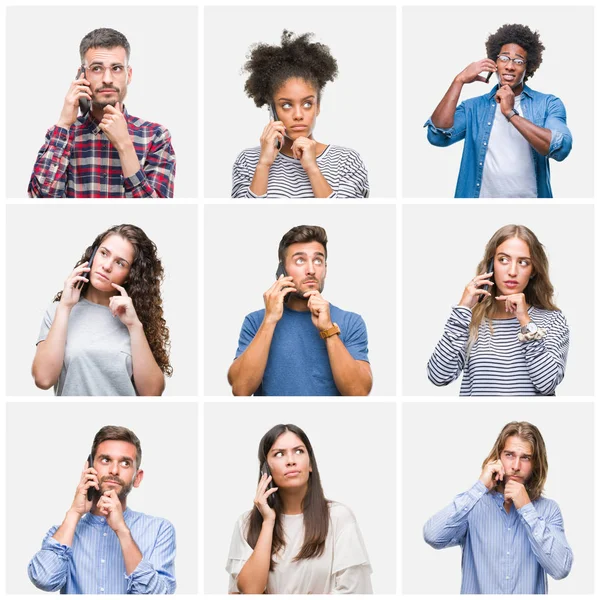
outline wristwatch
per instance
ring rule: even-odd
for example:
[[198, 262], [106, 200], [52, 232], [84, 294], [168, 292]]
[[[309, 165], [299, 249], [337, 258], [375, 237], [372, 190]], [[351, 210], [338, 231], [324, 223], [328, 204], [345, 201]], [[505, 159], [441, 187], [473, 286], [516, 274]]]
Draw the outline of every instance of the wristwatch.
[[515, 116], [520, 116], [520, 113], [514, 108], [510, 111], [508, 116], [506, 116], [507, 121], [509, 121]]
[[320, 335], [322, 339], [325, 339], [334, 335], [342, 333], [339, 327], [336, 323], [333, 323], [332, 327], [328, 329], [320, 331]]
[[530, 334], [535, 334], [538, 332], [538, 328], [536, 324], [532, 321], [531, 321], [526, 325], [522, 327], [521, 328], [521, 332], [523, 335]]

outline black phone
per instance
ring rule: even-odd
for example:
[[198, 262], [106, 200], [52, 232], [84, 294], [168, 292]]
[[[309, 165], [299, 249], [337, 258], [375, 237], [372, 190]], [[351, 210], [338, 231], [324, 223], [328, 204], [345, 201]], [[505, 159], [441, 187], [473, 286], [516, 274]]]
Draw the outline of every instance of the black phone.
[[[79, 106], [82, 117], [86, 115], [90, 110], [90, 101], [86, 98], [79, 98]], [[85, 68], [82, 64], [78, 71], [77, 76], [78, 80], [83, 73], [85, 78]]]
[[[87, 499], [88, 501], [92, 501], [95, 488], [91, 487], [90, 486], [87, 490]], [[87, 460], [88, 460], [88, 465], [89, 467], [93, 467], [93, 457], [91, 453], [90, 453]]]
[[[487, 274], [488, 273], [492, 273], [491, 277], [493, 277], [494, 260], [493, 256], [488, 264]], [[484, 290], [484, 291], [488, 291], [490, 286], [486, 284], [480, 288]], [[479, 303], [483, 301], [485, 297], [485, 295], [480, 295], [478, 302]]]
[[[261, 472], [261, 477], [266, 473], [267, 477], [272, 476], [270, 469], [266, 461], [262, 463]], [[274, 499], [273, 497], [276, 492], [268, 496], [267, 501], [268, 505], [272, 508], [274, 507]], [[274, 487], [275, 487], [272, 478], [266, 487], [266, 492]]]
[[487, 76], [486, 79], [486, 83], [489, 83], [492, 76], [494, 72], [495, 71], [490, 71]]
[[[88, 267], [91, 269], [92, 267], [93, 261], [98, 248], [97, 247], [93, 247], [92, 252], [88, 261]], [[85, 275], [89, 282], [90, 279], [91, 271], [90, 269], [90, 271], [86, 273], [84, 271], [83, 275], [84, 277]], [[77, 289], [82, 289], [85, 283], [86, 282], [80, 281], [78, 287], [77, 285]]]
[[[276, 279], [278, 279], [282, 276], [284, 277], [288, 276], [282, 261], [280, 261], [277, 268], [276, 273]], [[289, 299], [290, 293], [287, 293], [284, 297], [284, 303], [287, 303]]]
[[[278, 121], [279, 119], [277, 114], [275, 105], [273, 103], [269, 104], [269, 109], [270, 115], [273, 120], [274, 121]], [[277, 138], [276, 137], [275, 144], [276, 149], [280, 150], [281, 148], [281, 141]]]

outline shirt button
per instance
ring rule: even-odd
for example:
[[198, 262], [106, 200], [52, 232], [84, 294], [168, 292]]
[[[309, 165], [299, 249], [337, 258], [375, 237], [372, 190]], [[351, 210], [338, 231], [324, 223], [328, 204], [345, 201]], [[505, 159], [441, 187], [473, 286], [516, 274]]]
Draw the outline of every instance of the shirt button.
[[[510, 555], [510, 553], [511, 552], [507, 551], [507, 555]], [[102, 562], [104, 562], [103, 560]]]
[[480, 185], [479, 183], [476, 184], [478, 188]]
[[103, 536], [106, 537], [107, 535], [106, 531], [104, 534], [103, 532]]
[[488, 122], [487, 125], [490, 126], [491, 124], [491, 122]]
[[485, 143], [482, 145], [487, 146], [487, 142], [483, 142]]
[[104, 564], [105, 563], [105, 559], [101, 559], [101, 563]]
[[506, 578], [508, 581], [510, 578], [510, 576], [507, 575]]
[[100, 589], [101, 592], [104, 592], [104, 588], [102, 586]]
[[483, 163], [481, 162], [480, 161], [479, 166], [483, 166]]
[[511, 531], [511, 528], [506, 529], [509, 531]]

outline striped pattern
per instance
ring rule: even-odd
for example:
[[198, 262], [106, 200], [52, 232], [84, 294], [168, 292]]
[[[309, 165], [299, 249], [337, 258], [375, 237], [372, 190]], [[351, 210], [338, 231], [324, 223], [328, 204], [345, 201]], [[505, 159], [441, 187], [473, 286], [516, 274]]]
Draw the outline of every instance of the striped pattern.
[[[267, 193], [261, 196], [254, 195], [249, 189], [260, 157], [260, 147], [245, 150], [236, 158], [233, 168], [232, 198], [313, 198], [314, 194], [308, 177], [299, 160], [279, 153], [270, 169]], [[317, 157], [318, 167], [333, 191], [329, 198], [358, 198], [367, 197], [369, 193], [368, 175], [366, 168], [357, 152], [347, 148], [330, 145]]]
[[443, 336], [426, 366], [429, 380], [437, 386], [444, 386], [457, 379], [462, 370], [463, 374], [460, 396], [512, 396], [555, 395], [555, 389], [564, 377], [569, 344], [569, 328], [561, 311], [551, 311], [534, 307], [529, 308], [529, 316], [538, 327], [547, 329], [546, 337], [528, 342], [519, 342], [520, 325], [517, 319], [493, 319], [493, 335], [486, 322], [480, 325], [478, 338], [471, 348], [467, 358], [467, 346], [472, 310], [459, 306], [455, 306], [446, 324]]
[[130, 115], [124, 110], [130, 136], [142, 169], [130, 177], [123, 177], [119, 155], [90, 113], [85, 117], [80, 117], [69, 130], [55, 126], [48, 130], [44, 144], [38, 154], [28, 189], [28, 197], [59, 198], [141, 198], [148, 197], [173, 198], [175, 171], [175, 156], [169, 131], [161, 126]]
[[430, 519], [424, 526], [424, 540], [434, 548], [439, 549], [460, 545], [462, 549], [462, 575], [461, 594], [543, 594], [548, 592], [547, 574], [556, 579], [562, 579], [569, 574], [573, 560], [573, 553], [566, 540], [561, 512], [555, 501], [543, 497], [516, 510], [513, 504], [508, 515], [503, 507], [504, 497], [496, 492], [488, 492], [483, 484], [478, 480], [471, 489], [455, 497], [453, 502]]
[[77, 526], [72, 547], [60, 544], [52, 537], [58, 528], [57, 525], [51, 528], [44, 539], [41, 550], [34, 556], [28, 567], [29, 578], [35, 586], [44, 591], [59, 591], [68, 594], [173, 594], [176, 587], [174, 566], [175, 554], [175, 531], [172, 524], [164, 519], [150, 516], [127, 509], [123, 517], [144, 558], [131, 574], [127, 575], [119, 541], [115, 533], [108, 525], [105, 518], [88, 513], [82, 517]]

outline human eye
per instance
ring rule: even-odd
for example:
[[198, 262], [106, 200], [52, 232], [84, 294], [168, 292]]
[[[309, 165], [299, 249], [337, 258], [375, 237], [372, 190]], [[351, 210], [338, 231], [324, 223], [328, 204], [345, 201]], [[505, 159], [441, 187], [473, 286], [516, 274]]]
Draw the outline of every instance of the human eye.
[[108, 463], [109, 461], [107, 457], [102, 457], [100, 460], [101, 463], [104, 464]]
[[310, 108], [312, 107], [312, 103], [311, 101], [308, 101], [304, 102], [304, 107], [306, 108]]
[[529, 266], [530, 265], [530, 261], [526, 260], [522, 260], [520, 264], [525, 267]]
[[288, 102], [286, 102], [282, 104], [282, 108], [287, 110], [287, 109], [291, 108], [291, 104]]
[[323, 261], [321, 258], [318, 258], [314, 260], [315, 264], [320, 265], [324, 262]]
[[501, 62], [505, 63], [509, 61], [509, 57], [504, 55], [502, 55], [498, 56], [498, 58]]
[[122, 466], [128, 469], [131, 464], [129, 460], [122, 460], [121, 463]]
[[498, 259], [500, 263], [502, 263], [504, 264], [508, 262], [508, 258], [503, 256]]
[[303, 454], [304, 452], [304, 450], [300, 448], [299, 448], [297, 449], [296, 450], [296, 454]]
[[521, 66], [526, 63], [525, 62], [523, 59], [518, 59], [518, 58], [513, 60], [514, 64], [519, 65], [517, 66]]
[[300, 257], [296, 259], [295, 263], [298, 265], [300, 265], [304, 263], [304, 259]]
[[98, 73], [103, 69], [99, 66], [101, 65], [94, 65], [91, 67], [91, 71], [94, 73]]
[[106, 252], [103, 248], [102, 250], [101, 248], [100, 253], [102, 256], [106, 256]]
[[117, 260], [116, 262], [118, 266], [125, 267], [125, 263], [121, 260]]
[[283, 452], [281, 451], [277, 451], [274, 455], [275, 457], [279, 457], [283, 456]]
[[112, 67], [112, 71], [115, 73], [119, 73], [125, 68], [121, 65], [115, 65]]

